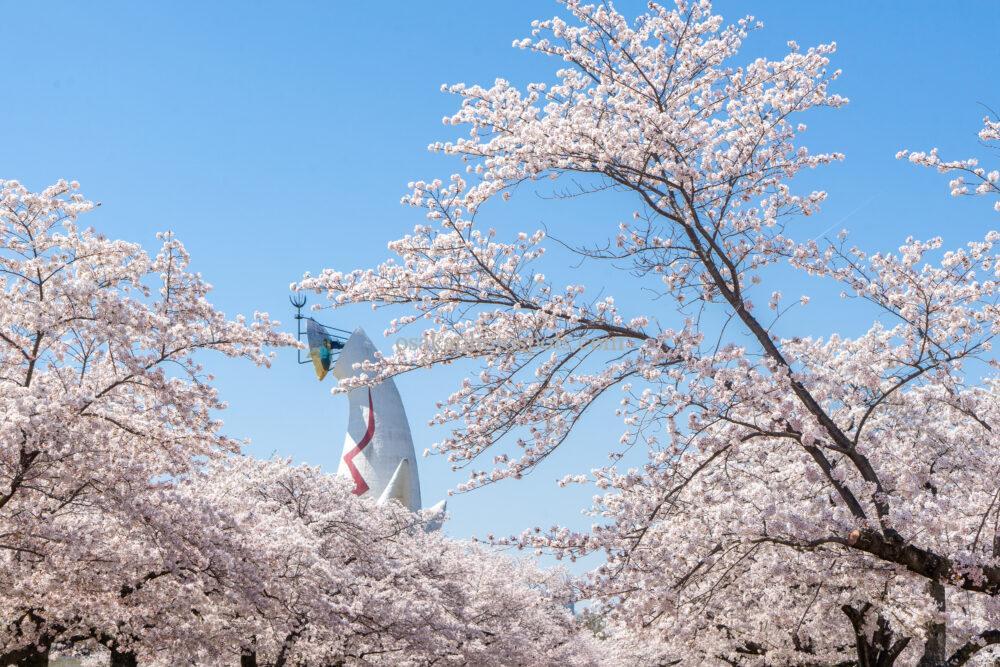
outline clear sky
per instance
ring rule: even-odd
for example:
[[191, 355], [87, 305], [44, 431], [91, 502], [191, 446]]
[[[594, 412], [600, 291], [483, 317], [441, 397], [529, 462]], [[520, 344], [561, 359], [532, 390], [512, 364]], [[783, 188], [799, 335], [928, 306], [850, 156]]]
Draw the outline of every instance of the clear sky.
[[[398, 205], [408, 180], [445, 178], [460, 165], [424, 150], [429, 142], [455, 135], [439, 121], [457, 102], [438, 91], [444, 82], [489, 83], [499, 76], [518, 82], [550, 80], [557, 62], [510, 48], [511, 40], [528, 35], [530, 19], [547, 17], [559, 10], [554, 2], [186, 2], [18, 3], [4, 2], [1, 175], [40, 188], [60, 177], [80, 180], [84, 194], [104, 205], [85, 220], [109, 235], [153, 245], [156, 230], [173, 229], [192, 253], [195, 266], [216, 286], [213, 301], [229, 314], [264, 309], [293, 329], [287, 286], [308, 270], [365, 268], [386, 257], [385, 244], [423, 221], [419, 212]], [[833, 63], [845, 71], [837, 91], [852, 99], [847, 109], [807, 116], [809, 147], [844, 151], [848, 161], [809, 175], [808, 185], [831, 193], [823, 214], [803, 223], [801, 235], [848, 227], [856, 243], [889, 250], [907, 236], [943, 235], [953, 245], [981, 236], [997, 219], [982, 202], [950, 200], [943, 176], [893, 160], [897, 149], [939, 146], [947, 157], [981, 154], [975, 136], [986, 104], [1000, 110], [1000, 1], [976, 0], [964, 3], [860, 0], [777, 2], [725, 0], [716, 9], [731, 20], [752, 12], [767, 25], [747, 45], [746, 57], [781, 56], [788, 38], [807, 46], [834, 39], [841, 47]], [[265, 456], [274, 452], [335, 470], [346, 423], [346, 400], [330, 395], [292, 352], [283, 352], [268, 372], [228, 362], [210, 364], [231, 407], [223, 416], [230, 434], [254, 439], [250, 452]], [[592, 491], [557, 489], [554, 479], [601, 464], [621, 429], [606, 408], [530, 477], [452, 498], [451, 535], [506, 533], [539, 523], [587, 524], [579, 515]], [[591, 242], [603, 241], [632, 210], [613, 197], [593, 199], [582, 205], [554, 204], [525, 190], [508, 206], [489, 210], [483, 220], [506, 231], [532, 231], [544, 222], [557, 236]], [[454, 367], [400, 379], [419, 452], [442, 435], [426, 426], [435, 400], [453, 390], [460, 369]], [[572, 271], [570, 258], [554, 253], [544, 270], [616, 296], [628, 315], [639, 314], [641, 298], [628, 281], [589, 267]], [[792, 322], [799, 335], [856, 331], [866, 323], [845, 317], [834, 305], [810, 310]], [[460, 480], [441, 458], [420, 460], [424, 502], [430, 506]], [[385, 350], [393, 343], [380, 339], [388, 314], [359, 308], [322, 318], [341, 329], [363, 325]], [[633, 16], [645, 3], [628, 1], [617, 6]]]

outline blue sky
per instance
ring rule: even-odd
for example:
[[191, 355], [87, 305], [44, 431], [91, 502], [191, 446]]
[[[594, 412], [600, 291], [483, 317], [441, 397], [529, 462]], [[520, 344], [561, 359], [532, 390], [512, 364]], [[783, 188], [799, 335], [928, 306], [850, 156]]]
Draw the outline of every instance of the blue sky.
[[[423, 220], [418, 212], [398, 205], [408, 180], [446, 177], [460, 165], [424, 150], [429, 142], [455, 135], [439, 121], [457, 102], [438, 91], [441, 83], [549, 80], [558, 63], [510, 48], [511, 40], [527, 35], [530, 20], [558, 12], [555, 2], [342, 2], [4, 3], [2, 132], [0, 178], [17, 178], [37, 189], [61, 177], [80, 180], [85, 194], [104, 205], [86, 220], [108, 235], [153, 245], [156, 230], [173, 229], [193, 254], [194, 264], [216, 287], [213, 301], [229, 314], [264, 309], [293, 329], [287, 289], [304, 271], [371, 267], [386, 256], [385, 244]], [[826, 189], [831, 197], [822, 214], [801, 223], [800, 237], [847, 226], [855, 241], [868, 248], [894, 249], [905, 236], [943, 235], [952, 246], [980, 236], [997, 221], [984, 202], [951, 200], [943, 177], [893, 160], [897, 149], [940, 146], [945, 156], [981, 155], [975, 139], [985, 103], [999, 109], [1000, 2], [981, 0], [959, 4], [920, 1], [758, 2], [726, 0], [715, 6], [729, 20], [752, 12], [767, 25], [747, 44], [746, 57], [780, 56], [789, 38], [804, 46], [835, 39], [841, 48], [833, 63], [845, 71], [837, 91], [852, 98], [847, 109], [807, 116], [809, 147], [844, 151], [848, 161], [808, 176], [804, 186]], [[231, 407], [224, 416], [230, 434], [253, 438], [251, 453], [279, 453], [335, 470], [346, 420], [346, 402], [317, 383], [308, 367], [296, 365], [294, 351], [282, 353], [268, 372], [228, 362], [210, 364]], [[606, 408], [529, 478], [452, 498], [449, 533], [460, 536], [513, 532], [537, 523], [587, 525], [578, 515], [592, 491], [556, 489], [554, 479], [602, 464], [620, 429]], [[533, 230], [543, 223], [562, 238], [595, 242], [606, 238], [632, 210], [613, 197], [592, 199], [583, 204], [552, 204], [524, 190], [510, 205], [489, 210], [483, 220], [506, 231]], [[435, 400], [453, 389], [459, 368], [401, 378], [418, 452], [442, 435], [426, 426]], [[630, 283], [602, 269], [569, 270], [572, 259], [554, 252], [544, 270], [616, 296], [632, 315], [644, 304]], [[867, 325], [832, 301], [800, 313], [790, 324], [798, 335], [857, 332]], [[432, 504], [459, 480], [439, 458], [420, 461], [425, 503]], [[381, 334], [387, 314], [360, 308], [325, 317], [328, 324]], [[644, 3], [628, 1], [617, 6], [633, 16]]]

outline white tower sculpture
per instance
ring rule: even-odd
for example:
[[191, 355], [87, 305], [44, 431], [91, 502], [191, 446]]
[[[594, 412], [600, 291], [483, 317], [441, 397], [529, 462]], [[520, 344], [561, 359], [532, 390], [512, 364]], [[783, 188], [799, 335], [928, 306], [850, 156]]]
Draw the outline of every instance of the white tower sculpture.
[[[379, 504], [395, 499], [413, 512], [422, 512], [425, 530], [438, 530], [446, 518], [446, 501], [442, 501], [427, 510], [421, 511], [421, 492], [414, 448], [405, 409], [394, 381], [389, 379], [374, 385], [351, 390], [347, 393], [349, 413], [347, 431], [337, 474], [351, 481], [355, 495], [375, 498]], [[377, 360], [377, 349], [361, 327], [352, 333], [321, 324], [312, 318], [303, 317], [301, 311], [306, 303], [305, 295], [293, 294], [289, 300], [296, 309], [299, 341], [305, 334], [308, 345], [308, 358], [305, 362], [299, 355], [299, 364], [312, 363], [318, 380], [322, 381], [331, 370], [337, 381], [355, 376], [364, 362]], [[304, 321], [307, 329], [301, 329]]]
[[[391, 499], [397, 500], [412, 511], [419, 511], [421, 507], [420, 485], [413, 443], [403, 403], [393, 380], [389, 379], [373, 386], [353, 389], [348, 393], [349, 413], [348, 426], [337, 474], [353, 481], [355, 495], [374, 497], [381, 503]], [[355, 365], [376, 359], [376, 348], [364, 331], [358, 328], [347, 340], [332, 371], [338, 380], [356, 375]], [[431, 507], [432, 523], [444, 517], [445, 501]]]

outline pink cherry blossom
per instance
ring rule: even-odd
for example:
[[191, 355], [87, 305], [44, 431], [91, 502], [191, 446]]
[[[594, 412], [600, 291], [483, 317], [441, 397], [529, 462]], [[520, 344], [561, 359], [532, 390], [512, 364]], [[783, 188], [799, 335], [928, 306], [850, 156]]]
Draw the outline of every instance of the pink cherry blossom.
[[[996, 169], [988, 170], [979, 166], [978, 160], [972, 159], [945, 161], [938, 154], [938, 149], [934, 148], [927, 152], [911, 152], [907, 150], [901, 150], [895, 155], [899, 159], [907, 159], [912, 163], [922, 166], [934, 168], [941, 173], [954, 175], [949, 184], [951, 196], [974, 195], [997, 197], [1000, 193], [1000, 170]], [[983, 126], [978, 135], [982, 143], [989, 147], [998, 148], [996, 141], [1000, 143], [1000, 120], [983, 117]], [[1000, 213], [1000, 199], [994, 203], [994, 210]]]

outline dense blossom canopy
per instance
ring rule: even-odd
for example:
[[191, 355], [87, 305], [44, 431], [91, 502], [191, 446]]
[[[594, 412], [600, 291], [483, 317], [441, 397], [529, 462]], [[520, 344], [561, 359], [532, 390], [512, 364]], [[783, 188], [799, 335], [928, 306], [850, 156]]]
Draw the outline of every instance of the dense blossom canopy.
[[[291, 342], [265, 315], [229, 320], [205, 299], [210, 286], [188, 268], [188, 254], [171, 234], [161, 234], [161, 250], [152, 258], [139, 245], [107, 239], [77, 224], [77, 217], [95, 207], [76, 192], [76, 183], [60, 182], [36, 194], [12, 180], [0, 184], [0, 493], [0, 613], [7, 647], [51, 642], [51, 636], [71, 630], [80, 618], [103, 608], [99, 591], [89, 595], [63, 586], [75, 570], [99, 569], [122, 556], [128, 534], [143, 530], [145, 520], [130, 503], [137, 495], [165, 484], [167, 479], [193, 472], [198, 462], [236, 451], [240, 445], [222, 434], [214, 412], [224, 406], [195, 355], [210, 351], [267, 365], [268, 347]], [[95, 578], [91, 583], [97, 588], [106, 583]]]
[[[793, 42], [779, 59], [740, 60], [742, 44], [761, 25], [749, 17], [727, 26], [706, 0], [680, 0], [630, 21], [609, 5], [564, 0], [567, 17], [537, 22], [514, 46], [551, 57], [557, 71], [547, 83], [444, 86], [460, 105], [444, 122], [468, 132], [430, 148], [461, 159], [466, 169], [448, 180], [414, 181], [402, 201], [428, 219], [388, 248], [397, 257], [371, 269], [306, 276], [295, 288], [326, 293], [333, 308], [359, 304], [402, 309], [386, 333], [420, 328], [420, 341], [361, 365], [337, 392], [462, 359], [477, 363], [430, 420], [447, 431], [435, 449], [469, 474], [459, 492], [528, 474], [573, 437], [585, 413], [604, 410], [624, 425], [605, 466], [561, 481], [596, 487], [590, 530], [533, 528], [497, 543], [571, 559], [599, 553], [602, 563], [578, 580], [428, 530], [431, 517], [354, 496], [348, 483], [310, 467], [245, 458], [217, 418], [224, 405], [201, 361], [215, 353], [267, 366], [272, 348], [295, 344], [266, 314], [229, 319], [207, 301], [210, 290], [173, 234], [161, 234], [156, 254], [77, 225], [94, 206], [63, 181], [35, 194], [13, 180], [0, 183], [0, 664], [38, 665], [55, 649], [118, 666], [198, 664], [291, 665], [889, 664], [957, 665], [995, 661], [1000, 643], [1000, 401], [994, 339], [999, 332], [1000, 232], [990, 231], [952, 251], [939, 239], [902, 238], [896, 251], [874, 253], [800, 230], [802, 217], [816, 214], [827, 194], [793, 189], [795, 175], [844, 158], [805, 147], [805, 113], [840, 107], [831, 43], [804, 48]], [[603, 238], [572, 238], [585, 267], [605, 263], [645, 290], [628, 308], [582, 284], [558, 285], [544, 274], [546, 233], [526, 231], [508, 239], [482, 224], [525, 184], [571, 180], [574, 197], [615, 191], [629, 206]], [[935, 150], [897, 153], [897, 158], [947, 174], [952, 195], [986, 197], [1000, 213], [1000, 172], [973, 159], [950, 160]], [[821, 333], [798, 326], [787, 313], [823, 303], [798, 292], [808, 285], [832, 286], [847, 317], [871, 323], [858, 331]], [[987, 148], [1000, 142], [1000, 119], [986, 117], [978, 139]], [[582, 596], [594, 603], [577, 617], [569, 610]]]
[[[835, 44], [801, 48], [792, 41], [784, 57], [740, 62], [739, 49], [758, 24], [748, 17], [727, 27], [706, 2], [679, 0], [675, 9], [654, 5], [633, 23], [608, 6], [565, 1], [570, 19], [541, 20], [516, 46], [552, 56], [558, 67], [553, 83], [444, 86], [462, 102], [445, 124], [468, 127], [468, 135], [430, 147], [463, 160], [466, 172], [442, 181], [416, 181], [403, 203], [426, 210], [427, 223], [388, 245], [397, 258], [372, 269], [307, 275], [298, 287], [327, 293], [334, 308], [357, 303], [410, 308], [386, 332], [422, 327], [422, 340], [366, 365], [340, 389], [464, 358], [480, 363], [442, 403], [432, 422], [450, 427], [435, 449], [471, 473], [459, 491], [524, 475], [569, 438], [580, 418], [603, 395], [617, 393], [624, 432], [608, 466], [563, 480], [597, 485], [592, 531], [532, 530], [504, 541], [569, 557], [599, 552], [607, 558], [586, 580], [605, 634], [618, 644], [622, 663], [874, 664], [956, 664], [991, 658], [989, 647], [1000, 640], [1000, 498], [995, 430], [1000, 423], [993, 338], [998, 334], [997, 281], [1000, 271], [997, 231], [947, 253], [940, 239], [905, 239], [897, 252], [870, 254], [840, 239], [819, 241], [797, 231], [797, 220], [815, 213], [827, 194], [792, 190], [795, 174], [843, 158], [839, 153], [811, 153], [802, 142], [804, 112], [846, 104], [831, 88], [839, 73], [829, 67]], [[545, 233], [528, 231], [506, 241], [478, 220], [505, 210], [492, 200], [510, 198], [522, 183], [566, 177], [590, 197], [609, 190], [633, 196], [628, 222], [607, 231], [612, 243], [572, 236], [586, 262], [611, 262], [650, 296], [646, 311], [625, 313], [605, 291], [593, 297], [582, 283], [559, 287], [543, 273]], [[835, 305], [873, 322], [860, 336], [794, 330], [780, 316], [809, 304], [809, 296], [786, 298], [789, 272], [836, 284], [844, 300]], [[950, 174], [952, 194], [998, 195], [998, 171], [905, 150], [899, 156]], [[644, 464], [622, 470], [616, 463], [628, 447], [647, 450]], [[981, 140], [997, 140], [997, 122], [987, 118]]]
[[313, 468], [292, 466], [287, 460], [258, 461], [239, 456], [240, 443], [224, 436], [216, 413], [225, 406], [199, 360], [213, 352], [268, 365], [271, 347], [295, 344], [264, 314], [229, 320], [206, 300], [210, 286], [190, 268], [185, 248], [169, 233], [153, 258], [136, 244], [110, 240], [77, 225], [78, 216], [95, 208], [64, 181], [35, 194], [13, 181], [0, 182], [0, 607], [0, 664], [42, 665], [53, 648], [115, 666], [200, 664], [204, 665], [465, 664], [595, 664], [597, 647], [578, 631], [569, 607], [574, 596], [566, 577], [427, 531], [428, 519], [393, 502], [383, 506], [354, 496], [348, 483]]

